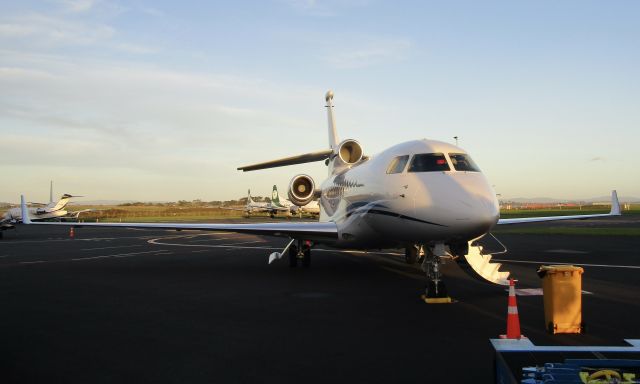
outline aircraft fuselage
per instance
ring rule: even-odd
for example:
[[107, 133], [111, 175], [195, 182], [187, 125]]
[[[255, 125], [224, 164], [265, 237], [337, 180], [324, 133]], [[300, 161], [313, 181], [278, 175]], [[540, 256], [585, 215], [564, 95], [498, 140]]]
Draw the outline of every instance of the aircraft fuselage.
[[[482, 172], [457, 171], [449, 154], [467, 154], [462, 149], [447, 143], [429, 140], [415, 140], [396, 145], [364, 161], [334, 173], [321, 186], [320, 221], [331, 221], [337, 224], [339, 233], [338, 240], [331, 245], [342, 248], [366, 248], [370, 249], [442, 242], [467, 241], [486, 234], [499, 220], [499, 205], [494, 191]], [[414, 154], [444, 154], [449, 168], [445, 171], [411, 172], [410, 167]], [[401, 173], [387, 173], [390, 164], [395, 157], [410, 156]]]

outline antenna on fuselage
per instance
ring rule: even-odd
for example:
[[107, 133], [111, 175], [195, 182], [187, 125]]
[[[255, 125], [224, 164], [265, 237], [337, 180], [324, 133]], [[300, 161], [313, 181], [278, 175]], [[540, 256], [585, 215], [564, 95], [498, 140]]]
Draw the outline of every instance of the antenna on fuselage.
[[455, 139], [455, 143], [457, 147], [458, 145], [458, 136], [454, 136], [453, 138]]
[[335, 150], [338, 145], [338, 137], [336, 128], [335, 119], [333, 112], [333, 106], [332, 102], [334, 95], [333, 90], [328, 90], [325, 95], [326, 105], [328, 116], [328, 124], [329, 132], [328, 130], [329, 138], [329, 145], [331, 149]]

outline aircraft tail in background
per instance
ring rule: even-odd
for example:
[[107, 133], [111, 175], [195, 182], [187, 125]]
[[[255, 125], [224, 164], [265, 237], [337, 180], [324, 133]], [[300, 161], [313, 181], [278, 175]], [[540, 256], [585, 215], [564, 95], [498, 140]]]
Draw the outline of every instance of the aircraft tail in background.
[[57, 203], [55, 203], [51, 202], [47, 207], [49, 211], [58, 211], [64, 209], [68, 203], [71, 198], [76, 197], [81, 197], [79, 196], [73, 196], [69, 194], [64, 194]]
[[279, 193], [276, 185], [273, 185], [271, 200], [271, 202], [273, 205], [280, 206], [282, 205], [279, 197]]

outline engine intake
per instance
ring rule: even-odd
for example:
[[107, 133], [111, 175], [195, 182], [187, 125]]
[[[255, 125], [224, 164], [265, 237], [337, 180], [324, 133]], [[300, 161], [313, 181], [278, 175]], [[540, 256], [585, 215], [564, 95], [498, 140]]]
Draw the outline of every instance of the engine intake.
[[304, 174], [300, 174], [293, 177], [289, 184], [288, 191], [288, 196], [290, 201], [294, 204], [298, 206], [302, 206], [306, 205], [311, 202], [314, 198], [315, 192], [315, 184], [313, 180], [310, 176]]
[[347, 139], [340, 143], [338, 150], [338, 155], [343, 162], [347, 164], [353, 164], [358, 162], [362, 159], [363, 155], [363, 150], [361, 145], [355, 140], [351, 139]]

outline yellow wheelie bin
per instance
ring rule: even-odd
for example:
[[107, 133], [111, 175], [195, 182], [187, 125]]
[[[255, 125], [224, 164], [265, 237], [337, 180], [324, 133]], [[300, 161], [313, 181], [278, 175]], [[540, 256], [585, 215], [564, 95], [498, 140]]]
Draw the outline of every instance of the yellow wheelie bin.
[[582, 309], [581, 294], [582, 296], [581, 278], [584, 271], [583, 268], [570, 265], [552, 265], [548, 266], [541, 266], [538, 273], [542, 280], [543, 289], [545, 322], [550, 333], [580, 333], [584, 331], [584, 326], [582, 320]]

